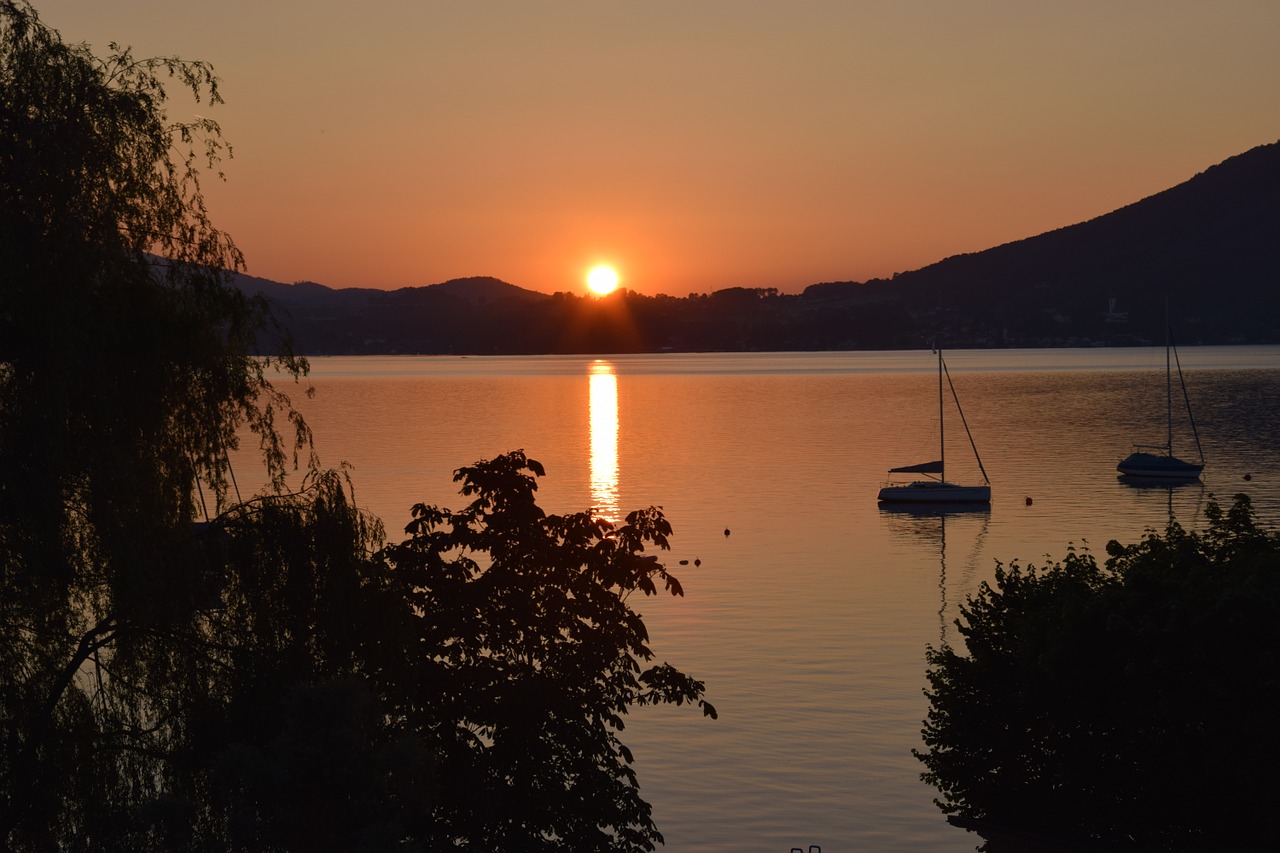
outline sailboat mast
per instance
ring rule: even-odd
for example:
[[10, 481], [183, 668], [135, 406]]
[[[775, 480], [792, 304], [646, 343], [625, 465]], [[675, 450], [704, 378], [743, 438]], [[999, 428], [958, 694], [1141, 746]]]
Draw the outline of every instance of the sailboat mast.
[[1171, 343], [1168, 300], [1166, 296], [1165, 305], [1166, 367], [1167, 427], [1167, 439], [1166, 448], [1168, 455], [1172, 456], [1172, 401], [1171, 378], [1171, 364], [1170, 359]]
[[940, 453], [939, 457], [941, 464], [940, 478], [944, 482], [946, 481], [945, 472], [945, 437], [943, 423], [943, 369], [942, 352], [941, 347], [937, 347], [936, 350], [938, 357], [938, 386], [939, 408], [939, 423]]

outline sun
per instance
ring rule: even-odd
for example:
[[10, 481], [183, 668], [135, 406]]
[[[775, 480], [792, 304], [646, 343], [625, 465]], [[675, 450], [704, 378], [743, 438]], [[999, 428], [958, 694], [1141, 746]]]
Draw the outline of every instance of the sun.
[[606, 295], [612, 292], [617, 288], [619, 280], [618, 272], [608, 265], [597, 265], [590, 270], [587, 275], [587, 285], [592, 292], [598, 295]]

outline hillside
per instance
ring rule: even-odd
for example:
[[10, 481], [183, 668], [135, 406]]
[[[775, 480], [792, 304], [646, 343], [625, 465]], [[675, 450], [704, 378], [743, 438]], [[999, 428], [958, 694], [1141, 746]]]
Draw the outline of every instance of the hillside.
[[246, 293], [264, 296], [274, 304], [278, 315], [294, 333], [300, 350], [308, 354], [436, 353], [471, 352], [477, 342], [471, 330], [491, 323], [494, 317], [518, 310], [521, 306], [551, 298], [516, 286], [491, 277], [470, 277], [427, 286], [404, 288], [392, 291], [363, 288], [334, 289], [310, 281], [286, 284], [239, 274], [234, 283]]
[[336, 290], [310, 282], [288, 285], [242, 276], [239, 286], [274, 301], [305, 353], [511, 353], [867, 349], [917, 347], [939, 338], [949, 346], [1124, 345], [1160, 341], [1167, 296], [1180, 342], [1280, 344], [1280, 142], [1235, 156], [1170, 189], [1094, 219], [976, 253], [955, 256], [887, 280], [814, 284], [799, 295], [780, 295], [771, 290], [731, 288], [700, 297], [679, 298], [620, 293], [605, 299], [536, 293], [493, 278], [478, 277], [392, 291], [352, 288]]
[[1280, 160], [1280, 142], [1233, 157], [1172, 188], [1095, 219], [977, 253], [952, 257], [918, 270], [897, 275], [887, 287], [916, 315], [952, 314], [953, 331], [961, 336], [966, 325], [973, 336], [1060, 337], [1064, 334], [1110, 339], [1127, 334], [1159, 340], [1166, 295], [1184, 339], [1220, 342], [1280, 340]]

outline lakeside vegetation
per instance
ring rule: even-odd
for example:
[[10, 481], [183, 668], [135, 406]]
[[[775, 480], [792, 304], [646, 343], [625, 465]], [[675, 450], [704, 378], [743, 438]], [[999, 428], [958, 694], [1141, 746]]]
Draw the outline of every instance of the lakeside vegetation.
[[938, 789], [942, 810], [992, 840], [991, 850], [1002, 850], [1014, 838], [1038, 840], [1041, 849], [1202, 851], [1271, 849], [1280, 844], [1280, 822], [1271, 806], [1271, 777], [1280, 749], [1272, 712], [1280, 700], [1280, 662], [1273, 630], [1280, 618], [1280, 534], [1260, 526], [1247, 497], [1240, 494], [1226, 510], [1210, 501], [1204, 532], [1186, 531], [1172, 518], [1166, 530], [1129, 545], [1110, 541], [1103, 565], [1089, 552], [1072, 550], [1062, 561], [1042, 567], [998, 566], [994, 580], [967, 599], [956, 622], [963, 642], [929, 649], [929, 712], [917, 757], [925, 764], [924, 780]]
[[[380, 850], [384, 849], [653, 850], [661, 841], [622, 735], [624, 714], [652, 703], [677, 704], [714, 719], [703, 682], [655, 659], [629, 595], [682, 594], [660, 559], [672, 528], [657, 508], [637, 510], [616, 527], [587, 513], [547, 516], [534, 500], [542, 466], [517, 451], [457, 469], [463, 508], [414, 505], [402, 540], [386, 546], [381, 522], [354, 508], [343, 472], [320, 470], [288, 394], [305, 393], [306, 363], [265, 302], [236, 289], [227, 274], [243, 266], [236, 246], [205, 217], [199, 175], [223, 150], [216, 123], [171, 124], [163, 110], [166, 84], [217, 103], [217, 78], [205, 63], [139, 59], [123, 49], [103, 59], [60, 41], [22, 0], [0, 1], [0, 369], [0, 812], [0, 846], [14, 850]], [[1273, 641], [1280, 543], [1240, 503], [1214, 514], [1204, 535], [1170, 529], [1135, 546], [1113, 546], [1105, 568], [1079, 554], [1041, 572], [1009, 567], [966, 608], [968, 655], [943, 647], [930, 654], [934, 711], [921, 758], [954, 813], [1021, 827], [1190, 849], [1273, 845], [1266, 779], [1277, 746], [1267, 713], [1277, 698]], [[550, 296], [560, 324], [516, 310], [512, 321], [583, 343], [614, 342], [635, 329], [644, 299], [624, 293], [612, 301]], [[750, 338], [752, 311], [793, 299], [767, 291], [732, 291], [688, 300], [727, 344]], [[276, 489], [242, 501], [226, 462], [241, 426], [255, 435]], [[285, 470], [307, 472], [300, 492], [283, 491]], [[264, 339], [277, 345], [266, 361], [254, 349]]]
[[[307, 367], [262, 300], [247, 297], [228, 282], [242, 261], [234, 243], [207, 218], [199, 179], [225, 151], [216, 122], [173, 123], [164, 110], [170, 84], [211, 105], [221, 101], [212, 67], [172, 57], [146, 60], [114, 46], [104, 59], [60, 39], [24, 0], [0, 0], [0, 488], [0, 848], [11, 851], [406, 850], [649, 851], [662, 841], [620, 735], [628, 709], [669, 702], [715, 718], [701, 683], [655, 657], [629, 595], [683, 594], [658, 558], [672, 529], [658, 509], [634, 511], [618, 526], [585, 513], [549, 517], [534, 501], [541, 466], [518, 451], [458, 469], [462, 510], [414, 505], [404, 541], [384, 544], [382, 523], [353, 506], [343, 473], [317, 467], [308, 430], [284, 389], [302, 389]], [[243, 430], [257, 438], [272, 487], [243, 501], [227, 462]], [[284, 472], [301, 468], [302, 488], [285, 492]], [[254, 352], [260, 335], [278, 341], [266, 359]]]

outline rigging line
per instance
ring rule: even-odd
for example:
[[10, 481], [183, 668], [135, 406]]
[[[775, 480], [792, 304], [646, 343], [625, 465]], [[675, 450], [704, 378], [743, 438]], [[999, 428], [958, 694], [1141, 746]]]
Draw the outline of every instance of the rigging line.
[[973, 574], [977, 567], [977, 563], [989, 528], [990, 515], [987, 511], [982, 514], [982, 524], [974, 543], [974, 547], [965, 564], [963, 579], [967, 582], [971, 580]]
[[949, 371], [943, 362], [943, 369], [946, 375], [948, 385], [951, 389], [960, 416], [983, 477], [986, 484], [990, 484], [989, 478], [986, 472], [968, 426], [953, 383], [949, 374]]
[[1204, 455], [1190, 403], [1184, 377], [1181, 369], [1180, 362], [1176, 348], [1173, 344], [1172, 333], [1170, 330], [1170, 345], [1177, 368], [1180, 384], [1184, 398], [1184, 402], [1201, 462], [1203, 463], [1204, 459]]
[[1199, 486], [1197, 493], [1197, 500], [1190, 524], [1194, 524], [1202, 518], [1207, 490], [1202, 482], [1196, 481]]
[[202, 511], [206, 523], [210, 521], [200, 479], [198, 467], [194, 463], [193, 459], [193, 477], [196, 485]]
[[238, 504], [243, 502], [229, 457], [224, 446], [224, 460], [226, 463], [229, 476], [230, 476], [237, 499]]

